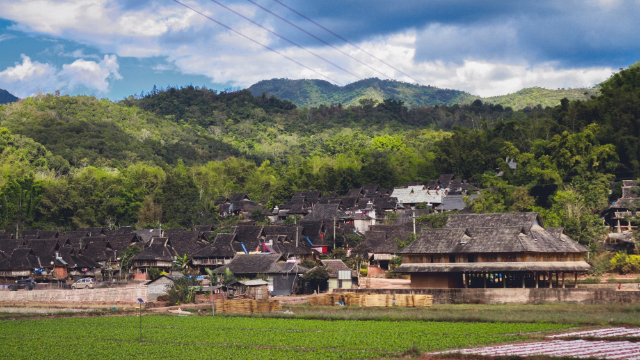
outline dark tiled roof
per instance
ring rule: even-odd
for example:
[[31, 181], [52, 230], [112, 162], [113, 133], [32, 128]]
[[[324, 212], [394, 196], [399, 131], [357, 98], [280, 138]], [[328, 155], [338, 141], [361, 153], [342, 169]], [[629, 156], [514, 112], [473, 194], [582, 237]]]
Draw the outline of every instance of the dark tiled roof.
[[236, 235], [232, 233], [220, 233], [216, 235], [213, 243], [211, 245], [205, 246], [199, 249], [192, 254], [192, 258], [229, 258], [234, 256], [235, 252], [231, 245]]
[[304, 222], [311, 221], [328, 220], [346, 218], [347, 216], [343, 211], [339, 210], [339, 204], [316, 204], [313, 209], [314, 210], [301, 221]]
[[280, 254], [257, 254], [253, 255], [245, 254], [237, 254], [234, 258], [227, 266], [235, 275], [244, 274], [261, 274], [278, 273], [281, 269], [275, 264], [280, 260], [281, 256]]
[[144, 243], [148, 243], [153, 237], [162, 237], [164, 232], [160, 229], [143, 229], [141, 230], [137, 230], [136, 233], [141, 239]]
[[542, 226], [542, 225], [537, 212], [528, 212], [524, 213], [507, 213], [485, 214], [459, 214], [449, 215], [446, 226], [448, 228], [470, 228], [493, 227], [513, 227], [515, 226], [523, 228], [527, 230], [536, 224]]
[[338, 259], [329, 259], [325, 260], [321, 260], [322, 264], [327, 267], [327, 269], [331, 278], [338, 278], [338, 271], [343, 270], [351, 271], [352, 277], [357, 277], [357, 273], [347, 266], [342, 260]]
[[42, 265], [39, 259], [35, 254], [30, 248], [18, 248], [20, 249], [15, 249], [7, 259], [0, 261], [0, 270], [8, 271], [13, 270], [32, 270], [35, 268], [42, 268]]
[[[448, 195], [444, 197], [442, 205], [437, 209], [447, 211], [462, 210], [466, 208], [466, 204], [463, 200], [463, 195]], [[476, 194], [468, 196], [472, 201], [479, 196]]]
[[91, 228], [78, 228], [77, 231], [85, 231], [89, 233], [89, 236], [95, 237], [105, 233], [105, 229], [101, 227], [95, 227]]
[[521, 227], [513, 227], [479, 228], [454, 228], [422, 230], [420, 237], [399, 252], [406, 254], [440, 254], [463, 253], [512, 253], [527, 252], [550, 253], [582, 253], [588, 251], [585, 247], [567, 237], [559, 238], [548, 232], [540, 226], [534, 226], [527, 232]]
[[114, 235], [108, 235], [104, 238], [106, 242], [108, 242], [113, 250], [119, 251], [123, 251], [133, 243], [138, 242], [139, 238], [136, 233], [124, 233], [126, 234]]
[[105, 235], [109, 236], [112, 235], [119, 235], [133, 233], [135, 232], [135, 228], [132, 226], [124, 226], [117, 229], [110, 230], [106, 231]]
[[233, 247], [236, 252], [244, 252], [240, 243], [244, 244], [244, 245], [248, 252], [254, 251], [258, 248], [261, 242], [260, 238], [264, 235], [262, 226], [235, 226], [233, 229], [236, 236]]
[[167, 238], [153, 238], [150, 242], [147, 247], [144, 248], [142, 252], [139, 253], [132, 258], [133, 260], [148, 261], [173, 261], [177, 254], [171, 246], [171, 244]]

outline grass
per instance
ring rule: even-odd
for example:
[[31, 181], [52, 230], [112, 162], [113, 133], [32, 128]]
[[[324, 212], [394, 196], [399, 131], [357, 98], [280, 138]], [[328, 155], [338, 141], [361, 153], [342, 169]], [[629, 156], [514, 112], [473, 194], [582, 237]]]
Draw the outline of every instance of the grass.
[[365, 308], [355, 307], [323, 306], [313, 307], [306, 305], [296, 305], [284, 306], [283, 310], [293, 312], [293, 314], [274, 313], [260, 315], [264, 317], [311, 319], [346, 320], [376, 320], [399, 321], [411, 320], [461, 322], [473, 322], [540, 323], [594, 325], [621, 325], [640, 326], [640, 304], [613, 304], [609, 305], [571, 304], [543, 304], [537, 305], [517, 304], [495, 305], [455, 304], [457, 305], [435, 305], [431, 308], [423, 308], [373, 307]]

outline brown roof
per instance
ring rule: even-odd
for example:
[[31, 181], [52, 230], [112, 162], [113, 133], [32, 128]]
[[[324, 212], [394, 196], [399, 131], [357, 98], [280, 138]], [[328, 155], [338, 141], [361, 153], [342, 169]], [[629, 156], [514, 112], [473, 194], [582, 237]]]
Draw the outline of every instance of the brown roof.
[[521, 227], [512, 227], [480, 228], [466, 228], [425, 229], [421, 231], [419, 238], [400, 251], [403, 254], [444, 254], [467, 253], [509, 253], [528, 252], [551, 253], [583, 253], [589, 250], [566, 236], [558, 237], [539, 226], [534, 226], [527, 232]]
[[322, 264], [327, 267], [327, 269], [331, 278], [338, 278], [338, 271], [343, 270], [351, 271], [352, 277], [357, 277], [357, 273], [346, 265], [342, 260], [338, 259], [327, 259], [325, 260], [321, 260]]
[[392, 272], [397, 273], [429, 273], [452, 272], [475, 272], [498, 271], [570, 271], [583, 272], [591, 270], [591, 265], [584, 261], [551, 261], [547, 262], [486, 262], [464, 263], [420, 263], [402, 264]]
[[147, 247], [143, 249], [143, 251], [139, 253], [132, 258], [133, 260], [150, 261], [156, 260], [163, 261], [173, 261], [177, 254], [171, 246], [169, 239], [165, 238], [152, 238], [150, 242]]

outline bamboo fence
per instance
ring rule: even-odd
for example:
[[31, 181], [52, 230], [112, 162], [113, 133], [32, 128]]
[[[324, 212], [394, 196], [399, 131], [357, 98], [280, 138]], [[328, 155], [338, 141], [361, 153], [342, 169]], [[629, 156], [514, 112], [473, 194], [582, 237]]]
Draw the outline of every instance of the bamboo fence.
[[268, 313], [277, 311], [281, 311], [281, 305], [279, 301], [275, 300], [253, 300], [249, 299], [233, 300], [219, 299], [215, 301], [215, 308], [218, 313], [238, 314], [247, 315], [261, 313]]

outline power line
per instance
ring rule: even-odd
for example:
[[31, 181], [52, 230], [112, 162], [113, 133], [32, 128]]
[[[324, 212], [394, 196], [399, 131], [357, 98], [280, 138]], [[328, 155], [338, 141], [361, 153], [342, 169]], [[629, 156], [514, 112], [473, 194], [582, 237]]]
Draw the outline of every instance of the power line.
[[272, 0], [293, 12], [305, 19], [326, 31], [345, 42], [353, 46], [364, 53], [386, 65], [404, 75], [408, 77], [420, 85], [424, 85], [414, 78], [402, 71], [389, 64], [363, 49], [341, 36], [332, 31], [309, 18], [299, 12], [284, 4], [278, 0]]
[[352, 59], [387, 78], [392, 79], [392, 77], [374, 68], [354, 57], [334, 46], [324, 40], [300, 27], [286, 19], [282, 17], [268, 9], [258, 4], [252, 0], [246, 0], [251, 3], [281, 20], [296, 28], [301, 31], [336, 50]]
[[292, 41], [285, 37], [265, 27], [253, 20], [230, 8], [219, 2], [215, 0], [210, 0], [213, 2], [233, 13], [241, 17], [259, 27], [269, 32], [293, 45], [326, 62], [341, 70], [346, 73], [350, 74], [360, 80], [362, 80], [360, 77], [354, 74], [340, 66], [321, 56]]
[[216, 20], [189, 6], [177, 0], [171, 0], [178, 4], [218, 24], [219, 25], [224, 27], [238, 35], [239, 35], [273, 52], [294, 63], [323, 77], [337, 84], [341, 85], [339, 82], [299, 62], [253, 39]]

